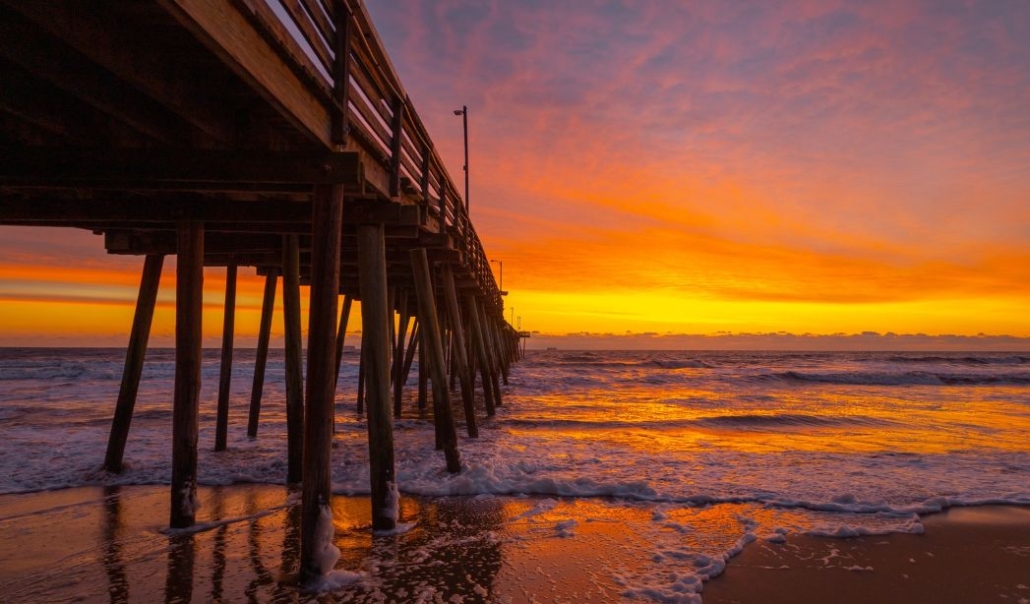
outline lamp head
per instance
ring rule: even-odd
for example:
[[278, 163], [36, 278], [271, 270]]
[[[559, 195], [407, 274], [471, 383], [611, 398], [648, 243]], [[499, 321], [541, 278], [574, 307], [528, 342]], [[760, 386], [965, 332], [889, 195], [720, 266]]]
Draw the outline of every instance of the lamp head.
[[464, 109], [457, 109], [453, 111], [454, 115], [459, 116], [463, 115], [465, 113]]

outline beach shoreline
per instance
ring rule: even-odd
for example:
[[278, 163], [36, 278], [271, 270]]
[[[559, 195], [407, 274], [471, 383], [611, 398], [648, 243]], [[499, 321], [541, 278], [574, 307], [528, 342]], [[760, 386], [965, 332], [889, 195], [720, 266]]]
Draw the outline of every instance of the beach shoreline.
[[[877, 535], [840, 539], [788, 533], [783, 540], [759, 536], [728, 561], [710, 560], [714, 579], [695, 585], [698, 561], [656, 546], [653, 535], [679, 527], [685, 544], [693, 537], [689, 520], [709, 526], [740, 515], [741, 508], [723, 504], [660, 512], [647, 504], [610, 500], [504, 496], [401, 498], [401, 532], [373, 537], [366, 496], [336, 496], [333, 503], [336, 544], [343, 554], [336, 567], [347, 584], [318, 598], [324, 602], [401, 601], [534, 602], [677, 601], [702, 600], [706, 603], [975, 601], [1026, 602], [1030, 594], [1030, 507], [1002, 505], [956, 508], [921, 518], [925, 533]], [[279, 602], [302, 600], [290, 577], [296, 571], [299, 524], [295, 495], [282, 485], [240, 484], [200, 489], [202, 505], [198, 530], [167, 532], [167, 486], [89, 487], [0, 496], [0, 528], [6, 536], [0, 549], [0, 588], [7, 601], [198, 601], [251, 598]]]

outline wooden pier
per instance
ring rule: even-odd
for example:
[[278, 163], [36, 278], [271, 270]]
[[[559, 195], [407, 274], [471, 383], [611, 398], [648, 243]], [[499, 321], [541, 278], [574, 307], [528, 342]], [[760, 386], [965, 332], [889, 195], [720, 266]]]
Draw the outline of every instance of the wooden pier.
[[[281, 278], [285, 318], [289, 471], [284, 480], [303, 483], [301, 581], [324, 573], [317, 550], [324, 543], [319, 524], [331, 498], [330, 457], [336, 384], [345, 329], [352, 301], [360, 301], [362, 314], [361, 401], [367, 412], [371, 458], [372, 524], [378, 530], [395, 524], [392, 424], [416, 347], [419, 355], [421, 407], [430, 383], [438, 444], [452, 473], [461, 468], [448, 381], [457, 377], [469, 437], [476, 435], [475, 375], [480, 375], [486, 415], [502, 404], [500, 383], [520, 353], [520, 334], [504, 321], [501, 295], [467, 210], [396, 73], [361, 0], [138, 0], [35, 2], [0, 0], [0, 224], [83, 228], [102, 236], [107, 252], [146, 257], [105, 463], [107, 471], [120, 472], [165, 255], [176, 255], [176, 372], [173, 405], [171, 527], [186, 527], [195, 523], [203, 267], [225, 267], [227, 278], [216, 449], [226, 448], [236, 277], [239, 267], [253, 267], [267, 279], [247, 433], [257, 438], [272, 309]], [[307, 380], [303, 380], [300, 301], [304, 285], [309, 293]]]

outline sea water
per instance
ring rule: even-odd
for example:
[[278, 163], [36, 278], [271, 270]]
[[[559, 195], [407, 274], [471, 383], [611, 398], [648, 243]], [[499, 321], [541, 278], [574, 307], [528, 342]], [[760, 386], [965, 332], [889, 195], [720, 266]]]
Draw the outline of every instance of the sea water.
[[[433, 426], [418, 415], [410, 381], [404, 417], [395, 422], [397, 484], [402, 494], [426, 497], [529, 497], [527, 507], [511, 521], [544, 523], [554, 538], [572, 538], [584, 523], [643, 513], [648, 522], [634, 527], [649, 549], [649, 563], [616, 576], [623, 596], [665, 601], [691, 601], [703, 580], [722, 572], [727, 559], [755, 538], [778, 542], [791, 533], [838, 536], [922, 531], [919, 515], [957, 506], [997, 503], [1030, 504], [1030, 353], [704, 352], [531, 351], [514, 368], [496, 417], [480, 420], [480, 438], [468, 440], [459, 424], [462, 473], [450, 476], [434, 446]], [[149, 351], [126, 452], [126, 471], [117, 477], [100, 472], [121, 375], [124, 351], [107, 349], [0, 349], [0, 493], [19, 493], [86, 485], [167, 484], [170, 479], [170, 441], [174, 351]], [[218, 351], [205, 351], [201, 398], [199, 479], [202, 484], [283, 483], [287, 470], [282, 356], [269, 359], [258, 439], [245, 437], [254, 361], [253, 351], [239, 350], [233, 369], [228, 452], [212, 453], [218, 376]], [[356, 353], [346, 354], [338, 389], [332, 475], [335, 493], [368, 494], [366, 422], [355, 414]]]

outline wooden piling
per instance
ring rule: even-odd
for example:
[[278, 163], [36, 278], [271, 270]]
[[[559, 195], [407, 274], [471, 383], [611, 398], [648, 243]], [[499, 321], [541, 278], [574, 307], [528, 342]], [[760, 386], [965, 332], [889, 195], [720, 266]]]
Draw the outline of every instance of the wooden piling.
[[492, 321], [493, 329], [493, 334], [495, 343], [496, 357], [502, 380], [504, 385], [509, 385], [508, 378], [509, 371], [508, 360], [508, 352], [506, 344], [504, 325], [503, 319]]
[[356, 405], [356, 412], [359, 417], [363, 417], [366, 397], [365, 395], [366, 385], [366, 370], [368, 362], [367, 349], [367, 340], [363, 331], [360, 352], [357, 390]]
[[227, 447], [227, 440], [229, 405], [231, 386], [231, 373], [233, 358], [235, 305], [236, 298], [237, 266], [234, 262], [227, 266], [226, 275], [226, 285], [220, 366], [219, 387], [217, 403], [215, 451], [224, 451]]
[[424, 416], [428, 400], [428, 377], [427, 354], [425, 346], [425, 340], [422, 333], [421, 325], [419, 325], [418, 356], [419, 356], [418, 377], [418, 399], [417, 404], [422, 416]]
[[499, 366], [497, 359], [496, 348], [493, 335], [492, 323], [488, 314], [482, 304], [476, 301], [474, 305], [479, 316], [483, 329], [484, 344], [487, 352], [488, 373], [493, 386], [494, 396], [494, 404], [499, 407], [503, 405], [499, 376]]
[[304, 424], [301, 553], [302, 580], [314, 578], [327, 572], [319, 556], [323, 548], [332, 547], [331, 492], [331, 461], [332, 427], [334, 415], [336, 326], [344, 189], [343, 185], [315, 186], [312, 215], [312, 240], [305, 420]]
[[121, 383], [105, 457], [104, 468], [107, 472], [120, 473], [122, 469], [123, 457], [137, 395], [148, 342], [164, 258], [164, 255], [148, 255], [145, 259], [133, 322], [125, 360]]
[[407, 381], [417, 348], [418, 336], [420, 328], [416, 316], [412, 321], [412, 327], [411, 332], [405, 352], [405, 359], [402, 371], [404, 376], [404, 383], [408, 382]]
[[474, 388], [472, 375], [470, 374], [465, 347], [465, 337], [461, 313], [458, 303], [457, 293], [452, 271], [449, 265], [442, 266], [442, 275], [445, 303], [450, 319], [453, 334], [452, 349], [460, 384], [468, 435], [473, 438], [478, 437], [478, 429], [476, 421], [474, 402]]
[[285, 355], [284, 359], [285, 367], [288, 463], [287, 474], [287, 483], [296, 483], [302, 480], [302, 471], [304, 411], [303, 356], [302, 345], [299, 270], [299, 244], [297, 235], [288, 235], [283, 237], [283, 294]]
[[248, 437], [253, 438], [257, 436], [264, 379], [270, 340], [270, 335], [278, 277], [278, 268], [269, 268], [266, 276], [262, 309], [255, 360], [251, 400], [248, 421]]
[[363, 340], [367, 340], [366, 393], [368, 420], [371, 484], [372, 522], [374, 530], [391, 530], [396, 526], [397, 510], [392, 418], [390, 411], [390, 353], [389, 324], [390, 310], [387, 304], [387, 268], [385, 256], [385, 233], [383, 224], [358, 225], [359, 284], [363, 327]]
[[479, 313], [477, 309], [478, 304], [473, 294], [465, 296], [465, 306], [466, 312], [472, 332], [475, 351], [478, 358], [478, 363], [484, 395], [484, 402], [488, 416], [495, 416], [494, 384], [490, 372], [490, 362]]
[[404, 347], [410, 318], [408, 308], [408, 297], [407, 290], [400, 290], [397, 295], [397, 299], [399, 307], [399, 322], [397, 327], [392, 376], [394, 380], [393, 388], [394, 400], [394, 418], [400, 418], [402, 410], [403, 388], [407, 375], [404, 371], [405, 351]]
[[339, 376], [344, 347], [345, 336], [348, 324], [353, 300], [350, 296], [345, 294], [338, 324], [338, 328], [336, 342], [335, 358], [336, 366], [334, 380], [334, 385], [338, 385]]
[[429, 368], [432, 377], [434, 404], [434, 413], [439, 427], [448, 470], [453, 473], [459, 472], [461, 468], [447, 382], [446, 369], [442, 338], [436, 312], [437, 305], [434, 298], [426, 251], [423, 247], [410, 251], [419, 311], [419, 319], [424, 336], [429, 359]]
[[201, 383], [204, 238], [203, 222], [198, 221], [180, 221], [177, 225], [176, 314], [176, 338], [175, 379], [173, 399], [172, 458], [170, 528], [185, 528], [194, 524], [197, 505], [196, 490], [199, 393]]

